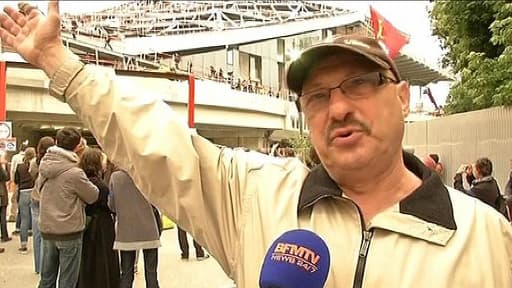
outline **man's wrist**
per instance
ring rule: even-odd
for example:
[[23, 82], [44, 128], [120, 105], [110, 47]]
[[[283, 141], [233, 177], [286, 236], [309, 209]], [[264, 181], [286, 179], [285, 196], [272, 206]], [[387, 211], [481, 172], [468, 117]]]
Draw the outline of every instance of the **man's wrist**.
[[55, 73], [70, 56], [70, 55], [74, 55], [63, 46], [61, 46], [48, 53], [44, 54], [44, 58], [40, 60], [40, 68], [45, 72], [47, 76], [51, 79]]
[[84, 63], [81, 62], [75, 54], [64, 60], [61, 64], [54, 72], [50, 80], [49, 93], [50, 95], [55, 97], [61, 101], [66, 102], [65, 94], [67, 89], [71, 82], [76, 76], [84, 67]]

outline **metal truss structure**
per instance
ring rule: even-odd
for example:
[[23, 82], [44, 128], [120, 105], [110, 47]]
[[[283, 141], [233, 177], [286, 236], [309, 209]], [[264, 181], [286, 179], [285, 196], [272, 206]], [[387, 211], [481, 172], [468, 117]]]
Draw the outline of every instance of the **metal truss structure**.
[[[102, 11], [77, 15], [63, 15], [62, 20], [64, 42], [87, 62], [107, 65], [129, 70], [168, 70], [162, 64], [161, 60], [170, 59], [175, 52], [185, 55], [194, 51], [203, 51], [236, 45], [295, 35], [321, 29], [330, 29], [356, 23], [364, 28], [363, 33], [373, 34], [368, 17], [349, 10], [331, 6], [325, 1], [321, 3], [310, 1], [146, 1], [123, 2], [116, 6]], [[413, 85], [425, 85], [430, 82], [451, 79], [444, 74], [405, 54], [395, 60], [403, 77], [410, 80]]]
[[63, 22], [66, 31], [104, 38], [106, 34], [113, 34], [117, 37], [138, 37], [176, 35], [198, 32], [219, 31], [234, 29], [241, 29], [272, 24], [278, 24], [311, 19], [338, 16], [349, 13], [351, 11], [313, 2], [301, 1], [132, 1], [103, 11], [78, 15], [64, 15]]

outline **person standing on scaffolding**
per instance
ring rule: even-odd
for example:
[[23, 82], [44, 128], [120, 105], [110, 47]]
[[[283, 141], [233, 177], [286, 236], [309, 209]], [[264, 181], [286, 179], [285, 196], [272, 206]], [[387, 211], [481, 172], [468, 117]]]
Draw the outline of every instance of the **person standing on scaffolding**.
[[112, 46], [111, 46], [110, 42], [114, 37], [114, 35], [107, 32], [107, 35], [106, 35], [104, 48], [108, 48], [107, 47], [111, 50], [113, 50]]
[[77, 32], [78, 28], [78, 24], [76, 20], [73, 19], [71, 23], [72, 27], [71, 28], [71, 32], [73, 39], [76, 39]]

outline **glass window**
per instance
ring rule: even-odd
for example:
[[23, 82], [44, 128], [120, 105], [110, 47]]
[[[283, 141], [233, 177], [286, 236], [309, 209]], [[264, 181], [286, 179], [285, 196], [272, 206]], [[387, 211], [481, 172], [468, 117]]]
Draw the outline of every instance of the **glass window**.
[[233, 49], [228, 49], [227, 52], [226, 57], [227, 61], [227, 65], [233, 65], [234, 63], [234, 53]]

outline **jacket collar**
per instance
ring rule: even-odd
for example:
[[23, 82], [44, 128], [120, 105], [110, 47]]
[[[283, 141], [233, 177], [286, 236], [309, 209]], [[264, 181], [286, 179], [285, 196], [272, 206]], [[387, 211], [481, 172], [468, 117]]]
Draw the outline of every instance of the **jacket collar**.
[[[429, 169], [417, 158], [412, 154], [403, 151], [404, 162], [407, 168], [422, 180], [422, 185], [411, 194], [399, 203], [399, 212], [403, 214], [414, 216], [420, 219], [443, 227], [450, 230], [456, 230], [456, 225], [453, 213], [453, 209], [448, 190], [444, 185], [438, 175], [433, 172]], [[322, 198], [330, 197], [341, 198], [343, 193], [336, 183], [327, 173], [325, 169], [322, 165], [318, 165], [309, 173], [304, 182], [300, 194], [298, 208], [299, 211], [313, 205]]]
[[491, 182], [495, 179], [491, 176], [487, 176], [477, 179], [473, 180], [472, 185], [475, 185], [479, 183], [486, 182]]
[[72, 151], [66, 150], [58, 146], [55, 145], [48, 148], [47, 152], [53, 153], [56, 155], [66, 159], [72, 162], [78, 163], [79, 162], [79, 158], [77, 154], [76, 153]]

